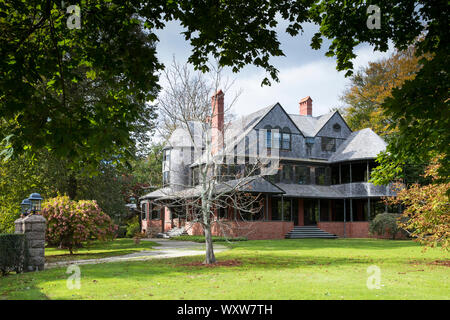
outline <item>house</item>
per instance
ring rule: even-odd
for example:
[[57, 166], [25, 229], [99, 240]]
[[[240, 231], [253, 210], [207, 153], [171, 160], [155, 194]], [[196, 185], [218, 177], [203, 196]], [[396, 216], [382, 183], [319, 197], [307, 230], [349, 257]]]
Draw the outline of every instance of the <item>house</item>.
[[[380, 198], [395, 195], [389, 185], [376, 186], [369, 182], [370, 173], [376, 165], [374, 161], [378, 153], [385, 150], [386, 142], [369, 128], [353, 132], [337, 110], [317, 117], [312, 116], [313, 102], [310, 96], [300, 100], [298, 114], [288, 114], [279, 102], [225, 125], [224, 116], [224, 96], [221, 90], [212, 99], [213, 116], [210, 122], [211, 126], [227, 137], [227, 141], [214, 144], [217, 148], [216, 152], [234, 148], [237, 141], [245, 141], [250, 136], [257, 137], [256, 144], [259, 153], [262, 148], [278, 151], [279, 163], [274, 174], [252, 181], [252, 190], [260, 194], [263, 204], [260, 214], [243, 219], [233, 206], [217, 214], [218, 219], [230, 220], [229, 236], [246, 236], [250, 239], [266, 239], [314, 237], [369, 237], [369, 221], [377, 214], [389, 210]], [[163, 188], [150, 193], [141, 198], [142, 226], [143, 231], [154, 229], [164, 232], [176, 227], [184, 226], [188, 234], [202, 234], [201, 228], [183, 217], [178, 211], [171, 208], [164, 200], [186, 197], [195, 194], [198, 182], [197, 170], [202, 161], [202, 155], [196, 157], [193, 152], [186, 156], [191, 147], [183, 148], [174, 147], [177, 141], [183, 141], [186, 135], [176, 133], [172, 136], [173, 142], [164, 149], [163, 170]], [[223, 233], [223, 229], [213, 228], [213, 233], [219, 235]], [[213, 134], [211, 140], [219, 140], [218, 136]]]

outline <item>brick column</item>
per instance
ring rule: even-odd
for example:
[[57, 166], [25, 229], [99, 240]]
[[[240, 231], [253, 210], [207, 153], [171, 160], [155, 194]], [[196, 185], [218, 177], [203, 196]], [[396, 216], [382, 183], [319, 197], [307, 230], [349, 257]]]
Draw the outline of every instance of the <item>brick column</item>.
[[26, 235], [29, 256], [28, 259], [28, 271], [44, 270], [45, 260], [45, 241], [46, 221], [44, 217], [40, 215], [30, 215], [24, 218], [18, 219], [15, 222], [15, 233], [21, 233]]

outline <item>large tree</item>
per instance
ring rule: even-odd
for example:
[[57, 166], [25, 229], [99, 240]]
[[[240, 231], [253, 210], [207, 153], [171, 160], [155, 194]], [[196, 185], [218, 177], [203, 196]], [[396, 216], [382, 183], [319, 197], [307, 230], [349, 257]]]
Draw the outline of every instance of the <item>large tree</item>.
[[[346, 70], [350, 76], [356, 46], [364, 43], [372, 45], [379, 51], [387, 51], [390, 41], [398, 50], [406, 49], [408, 45], [415, 44], [419, 55], [430, 54], [433, 58], [423, 62], [423, 67], [415, 78], [396, 90], [384, 105], [398, 125], [399, 133], [397, 141], [389, 146], [390, 153], [400, 157], [412, 155], [420, 157], [428, 156], [431, 149], [443, 154], [441, 170], [444, 176], [449, 169], [448, 116], [449, 4], [443, 0], [338, 1], [334, 0], [273, 1], [259, 0], [248, 2], [231, 0], [159, 1], [75, 1], [81, 9], [81, 29], [69, 29], [66, 25], [67, 16], [59, 1], [47, 0], [28, 2], [17, 0], [1, 0], [0, 5], [0, 90], [1, 117], [7, 122], [9, 130], [1, 136], [8, 149], [19, 153], [45, 146], [54, 152], [73, 159], [100, 158], [105, 154], [125, 154], [134, 122], [140, 120], [141, 109], [145, 102], [155, 97], [158, 88], [156, 72], [162, 67], [157, 61], [154, 44], [157, 40], [155, 29], [164, 27], [165, 21], [178, 20], [184, 29], [183, 34], [193, 47], [189, 61], [202, 70], [207, 70], [208, 57], [213, 56], [223, 66], [231, 66], [236, 72], [249, 63], [264, 68], [268, 75], [262, 82], [268, 84], [270, 79], [278, 80], [277, 71], [269, 57], [283, 55], [275, 29], [280, 18], [289, 21], [286, 32], [294, 36], [301, 32], [303, 23], [312, 22], [321, 27], [312, 39], [311, 46], [316, 50], [324, 44], [323, 39], [330, 39], [326, 56], [336, 56], [338, 70]], [[67, 87], [69, 82], [78, 83], [90, 82], [94, 87], [97, 79], [102, 79], [109, 87], [103, 99], [88, 104], [71, 101]], [[367, 11], [372, 4], [380, 7], [379, 25], [367, 23], [374, 13]]]
[[392, 55], [386, 58], [371, 62], [357, 71], [350, 79], [350, 83], [340, 99], [345, 103], [344, 107], [340, 109], [346, 121], [354, 131], [363, 129], [369, 127], [379, 135], [388, 140], [390, 135], [399, 130], [396, 126], [396, 122], [388, 116], [383, 108], [383, 103], [387, 97], [391, 97], [393, 88], [402, 86], [405, 81], [413, 79], [420, 68], [419, 59], [415, 54], [414, 47], [410, 46], [407, 50], [394, 52]]

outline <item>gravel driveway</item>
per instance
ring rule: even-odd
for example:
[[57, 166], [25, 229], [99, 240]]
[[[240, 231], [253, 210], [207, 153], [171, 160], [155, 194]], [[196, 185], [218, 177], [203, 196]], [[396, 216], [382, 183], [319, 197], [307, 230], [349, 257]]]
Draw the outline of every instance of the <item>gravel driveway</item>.
[[[44, 264], [46, 269], [70, 265], [73, 264], [81, 265], [86, 264], [93, 264], [126, 261], [140, 261], [154, 259], [181, 257], [186, 256], [205, 255], [205, 244], [188, 241], [179, 241], [157, 238], [159, 239], [141, 239], [141, 241], [152, 241], [161, 245], [153, 248], [156, 250], [146, 251], [142, 251], [130, 254], [119, 256], [104, 258], [56, 262]], [[226, 246], [214, 243], [214, 252], [216, 253], [228, 250]]]

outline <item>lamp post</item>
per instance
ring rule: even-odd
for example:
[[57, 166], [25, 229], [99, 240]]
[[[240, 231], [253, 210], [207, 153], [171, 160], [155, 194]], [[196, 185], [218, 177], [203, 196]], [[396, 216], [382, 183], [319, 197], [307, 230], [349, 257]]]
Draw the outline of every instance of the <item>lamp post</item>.
[[31, 209], [31, 201], [27, 198], [28, 199], [24, 199], [21, 203], [21, 213], [23, 216], [27, 216], [29, 213]]
[[41, 202], [43, 199], [39, 193], [32, 193], [29, 197], [28, 199], [31, 203], [30, 212], [33, 212], [34, 214], [41, 211]]

